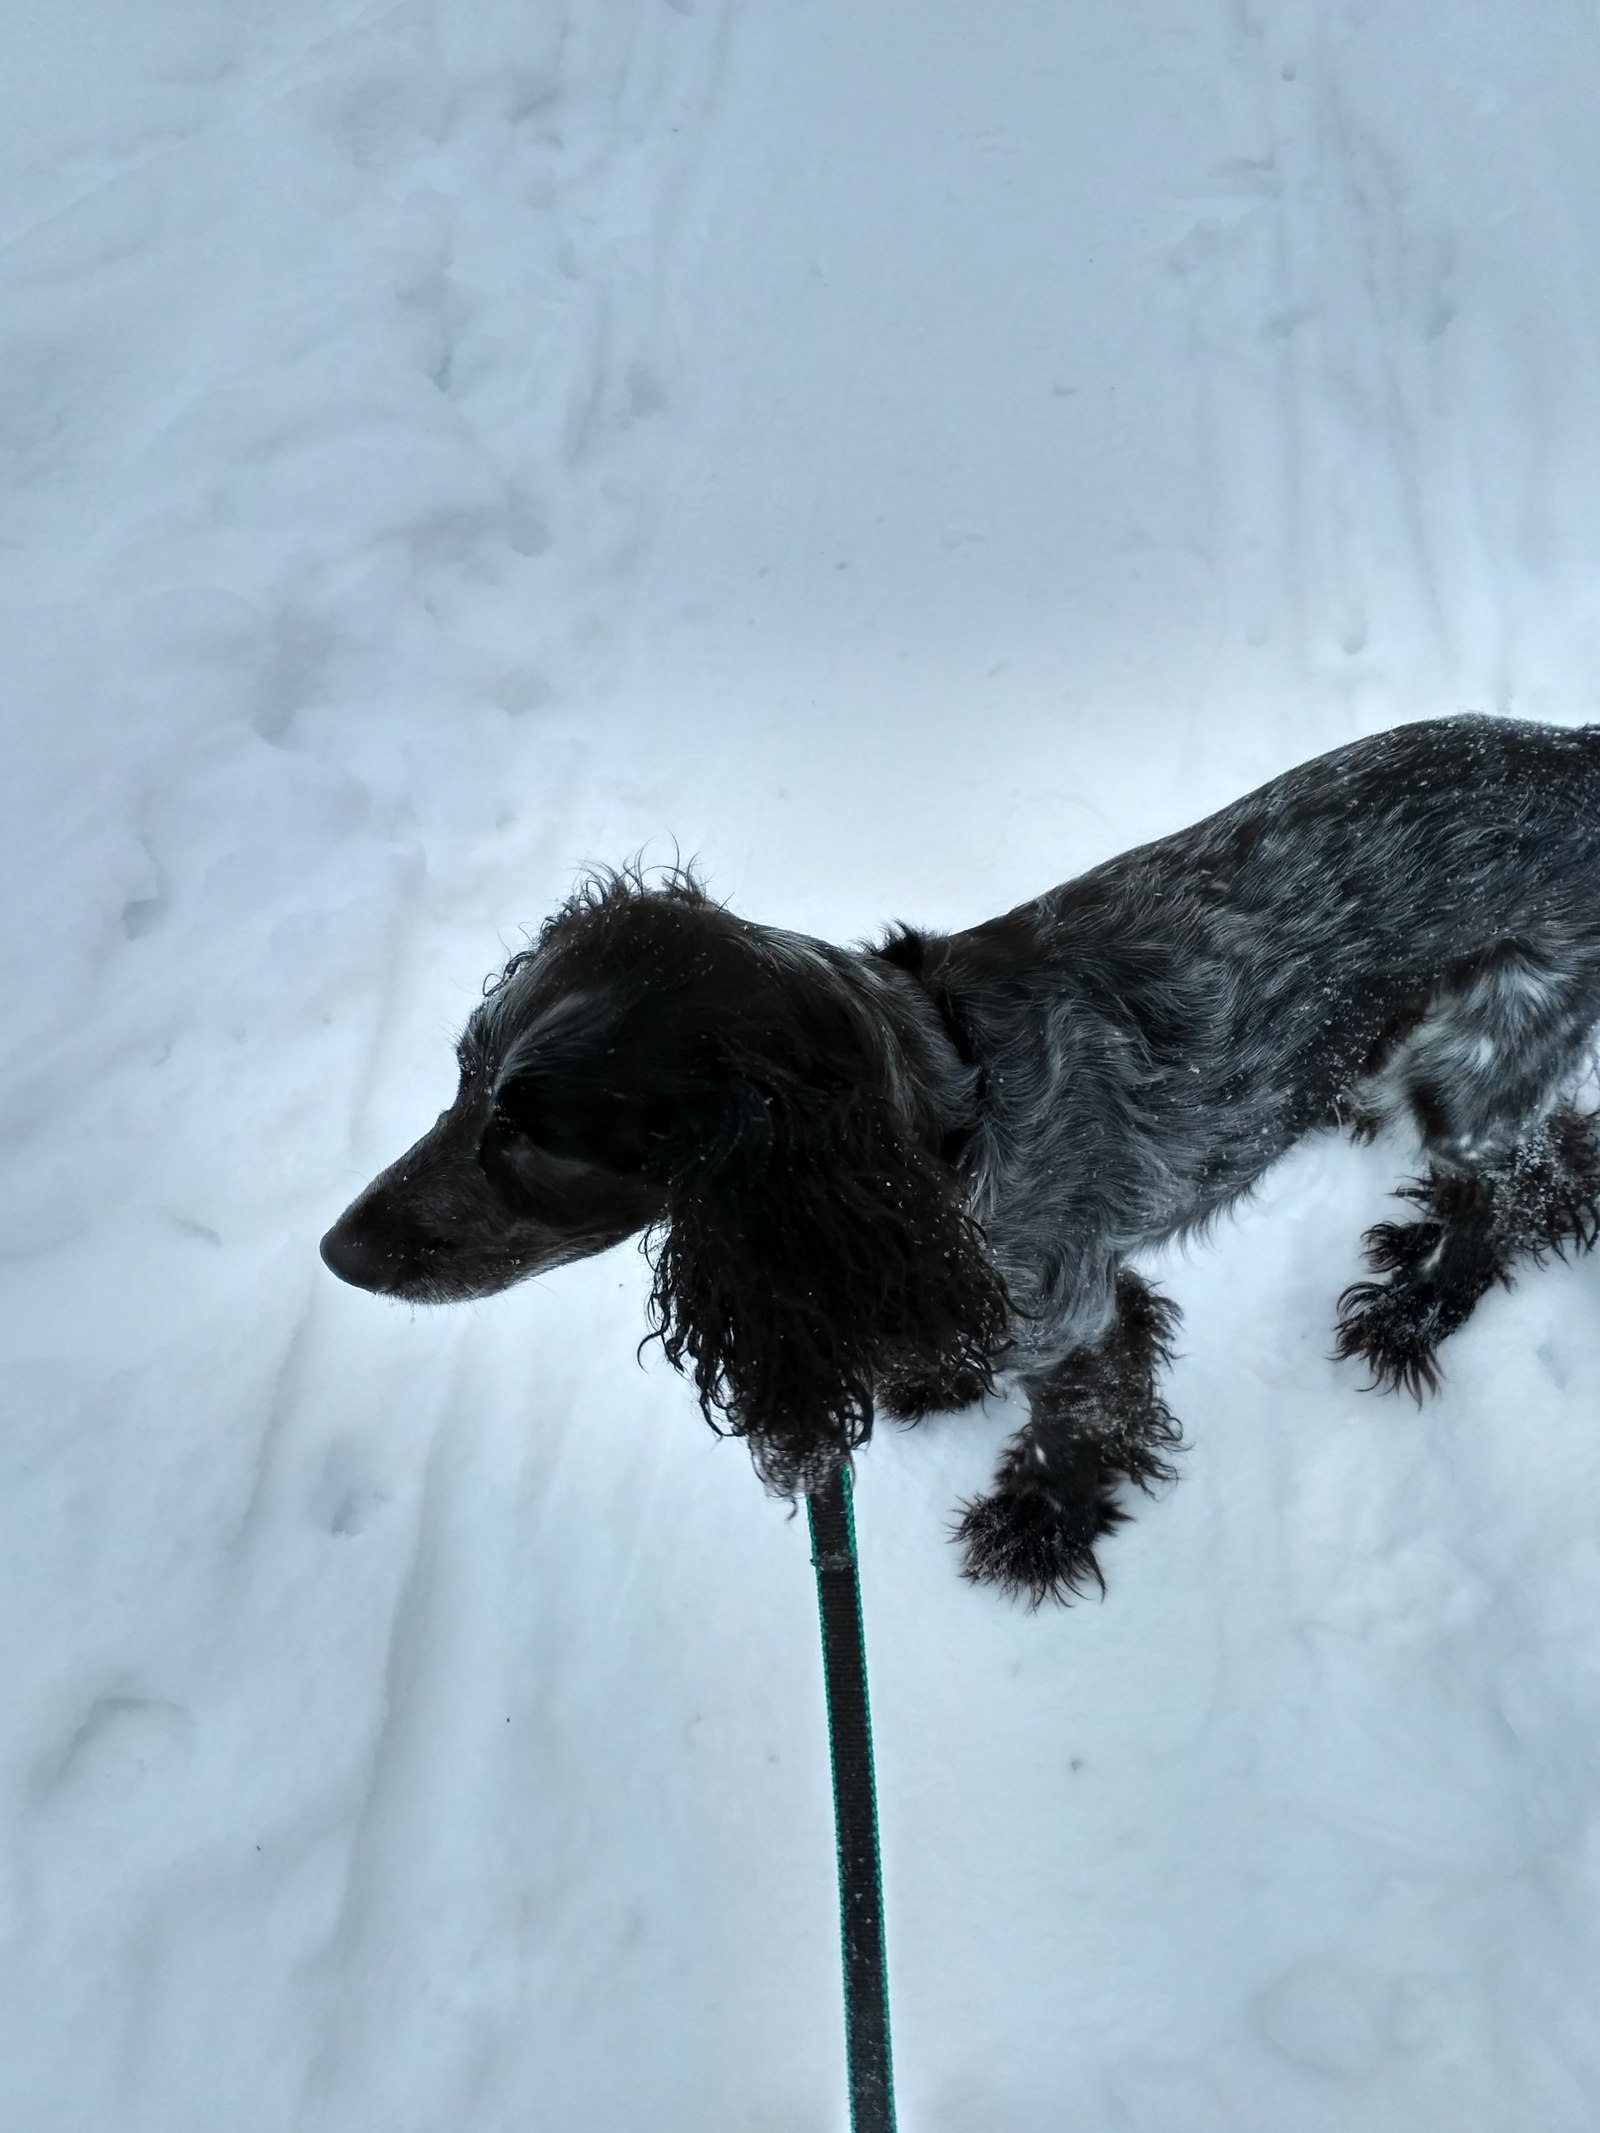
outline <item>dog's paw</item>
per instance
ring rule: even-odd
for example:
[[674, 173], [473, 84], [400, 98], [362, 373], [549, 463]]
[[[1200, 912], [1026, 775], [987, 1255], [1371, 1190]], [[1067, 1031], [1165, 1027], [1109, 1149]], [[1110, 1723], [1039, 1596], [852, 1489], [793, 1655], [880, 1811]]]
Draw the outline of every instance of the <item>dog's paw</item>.
[[965, 1505], [952, 1535], [965, 1551], [964, 1575], [973, 1582], [991, 1583], [1037, 1607], [1048, 1599], [1063, 1603], [1091, 1591], [1104, 1595], [1105, 1581], [1095, 1551], [1095, 1541], [1125, 1521], [1128, 1515], [1113, 1502], [1109, 1480], [1093, 1496], [1070, 1498], [1039, 1487], [1004, 1488]]
[[932, 1413], [955, 1412], [977, 1403], [992, 1388], [976, 1370], [958, 1370], [942, 1375], [909, 1371], [884, 1378], [876, 1389], [875, 1402], [880, 1412], [899, 1422], [914, 1422]]
[[1376, 1224], [1366, 1232], [1363, 1241], [1364, 1252], [1368, 1265], [1377, 1273], [1401, 1272], [1419, 1267], [1440, 1249], [1444, 1236], [1443, 1225], [1435, 1219], [1412, 1222]]
[[1437, 1361], [1437, 1346], [1449, 1330], [1436, 1299], [1421, 1296], [1402, 1284], [1366, 1282], [1349, 1286], [1339, 1298], [1335, 1353], [1338, 1359], [1363, 1361], [1370, 1370], [1373, 1389], [1408, 1391], [1419, 1404], [1425, 1393], [1436, 1392], [1442, 1375]]

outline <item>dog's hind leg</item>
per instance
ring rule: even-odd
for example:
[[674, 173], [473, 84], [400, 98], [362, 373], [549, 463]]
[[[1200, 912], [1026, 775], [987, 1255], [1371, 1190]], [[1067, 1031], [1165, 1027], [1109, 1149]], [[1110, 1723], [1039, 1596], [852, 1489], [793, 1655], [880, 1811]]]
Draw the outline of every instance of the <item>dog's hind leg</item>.
[[1527, 1140], [1476, 1173], [1463, 1175], [1436, 1166], [1400, 1193], [1423, 1209], [1420, 1221], [1377, 1225], [1365, 1238], [1369, 1265], [1386, 1279], [1352, 1284], [1338, 1301], [1337, 1354], [1366, 1361], [1376, 1387], [1408, 1390], [1418, 1399], [1438, 1384], [1437, 1349], [1469, 1316], [1489, 1287], [1510, 1284], [1515, 1266], [1571, 1250], [1588, 1251], [1600, 1234], [1600, 1142], [1593, 1117], [1564, 1107], [1545, 1119]]
[[1117, 1499], [1127, 1481], [1147, 1490], [1175, 1475], [1170, 1456], [1181, 1446], [1181, 1431], [1159, 1394], [1157, 1375], [1169, 1360], [1179, 1310], [1126, 1268], [1117, 1275], [1114, 1324], [1099, 1344], [1071, 1355], [1049, 1371], [1026, 1381], [1031, 1419], [1011, 1440], [1000, 1459], [993, 1492], [964, 1506], [954, 1537], [965, 1547], [965, 1574], [974, 1581], [995, 1583], [1034, 1604], [1104, 1587], [1095, 1544], [1129, 1516]]
[[1431, 1162], [1441, 1171], [1472, 1177], [1501, 1171], [1534, 1142], [1562, 1096], [1572, 1088], [1592, 1050], [1592, 1034], [1600, 1016], [1600, 971], [1592, 954], [1508, 939], [1453, 973], [1357, 1096], [1358, 1116], [1410, 1122]]
[[1459, 1177], [1434, 1169], [1423, 1179], [1403, 1188], [1401, 1196], [1418, 1201], [1427, 1211], [1420, 1222], [1377, 1224], [1364, 1238], [1368, 1266], [1385, 1278], [1352, 1284], [1339, 1296], [1335, 1354], [1365, 1361], [1377, 1389], [1406, 1389], [1418, 1400], [1438, 1385], [1437, 1348], [1464, 1323], [1493, 1283], [1508, 1280], [1509, 1261], [1494, 1220], [1494, 1188], [1486, 1177]]
[[1365, 1360], [1378, 1387], [1407, 1389], [1418, 1399], [1438, 1383], [1437, 1349], [1469, 1316], [1490, 1286], [1509, 1283], [1514, 1265], [1574, 1246], [1585, 1249], [1594, 1242], [1600, 1156], [1593, 1122], [1559, 1101], [1582, 1073], [1600, 1006], [1600, 980], [1590, 956], [1561, 943], [1507, 940], [1454, 974], [1357, 1098], [1369, 1115], [1410, 1117], [1431, 1163], [1427, 1175], [1402, 1192], [1423, 1210], [1420, 1221], [1377, 1225], [1365, 1239], [1369, 1264], [1383, 1279], [1353, 1284], [1338, 1301], [1337, 1354]]

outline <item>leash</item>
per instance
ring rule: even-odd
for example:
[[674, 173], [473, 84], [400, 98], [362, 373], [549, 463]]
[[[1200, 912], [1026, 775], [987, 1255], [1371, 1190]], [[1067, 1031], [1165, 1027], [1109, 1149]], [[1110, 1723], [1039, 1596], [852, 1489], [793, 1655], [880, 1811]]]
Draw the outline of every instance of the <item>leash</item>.
[[838, 1867], [851, 2133], [895, 2133], [884, 1918], [866, 1664], [849, 1465], [842, 1461], [823, 1488], [806, 1499], [821, 1623]]

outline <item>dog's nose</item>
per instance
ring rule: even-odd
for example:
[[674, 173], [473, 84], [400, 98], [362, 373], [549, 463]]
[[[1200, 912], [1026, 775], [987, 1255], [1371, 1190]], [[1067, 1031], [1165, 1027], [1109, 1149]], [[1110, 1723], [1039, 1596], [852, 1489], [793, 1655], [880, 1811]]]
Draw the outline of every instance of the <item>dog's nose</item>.
[[321, 1240], [320, 1253], [325, 1265], [342, 1280], [364, 1290], [381, 1291], [390, 1285], [400, 1266], [400, 1256], [367, 1233], [341, 1222], [333, 1226]]

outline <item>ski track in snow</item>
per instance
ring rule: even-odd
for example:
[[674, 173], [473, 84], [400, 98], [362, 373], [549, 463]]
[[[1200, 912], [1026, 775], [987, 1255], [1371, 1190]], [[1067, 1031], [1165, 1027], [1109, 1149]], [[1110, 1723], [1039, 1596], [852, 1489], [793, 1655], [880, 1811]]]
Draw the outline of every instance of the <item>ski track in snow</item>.
[[[821, 2132], [842, 2110], [832, 1846], [807, 1550], [657, 1362], [635, 1369], [645, 1279], [626, 1252], [450, 1318], [399, 1314], [323, 1280], [316, 1234], [450, 1094], [450, 1040], [485, 971], [590, 860], [699, 851], [718, 890], [760, 916], [856, 938], [887, 917], [968, 923], [1355, 733], [1452, 708], [1600, 717], [1600, 391], [1594, 379], [1600, 31], [1584, 12], [1165, 0], [1133, 12], [800, 0], [544, 0], [220, 13], [189, 0], [73, 1], [0, 32], [20, 121], [0, 151], [0, 537], [7, 632], [0, 1232], [7, 1381], [0, 1435], [0, 2125], [173, 2133], [499, 2133], [503, 2127]], [[983, 1484], [1005, 1417], [944, 1418], [876, 1441], [859, 1471], [903, 2122], [945, 2133], [1099, 2124], [1133, 2133], [1589, 2133], [1600, 2114], [1600, 1882], [1595, 1265], [1559, 1267], [1484, 1305], [1427, 1412], [1367, 1401], [1325, 1358], [1332, 1301], [1405, 1156], [1319, 1143], [1297, 1154], [1229, 1230], [1162, 1269], [1188, 1313], [1173, 1397], [1194, 1439], [1180, 1487], [1116, 1539], [1107, 1605], [1029, 1618], [961, 1584], [944, 1534], [954, 1502]]]

